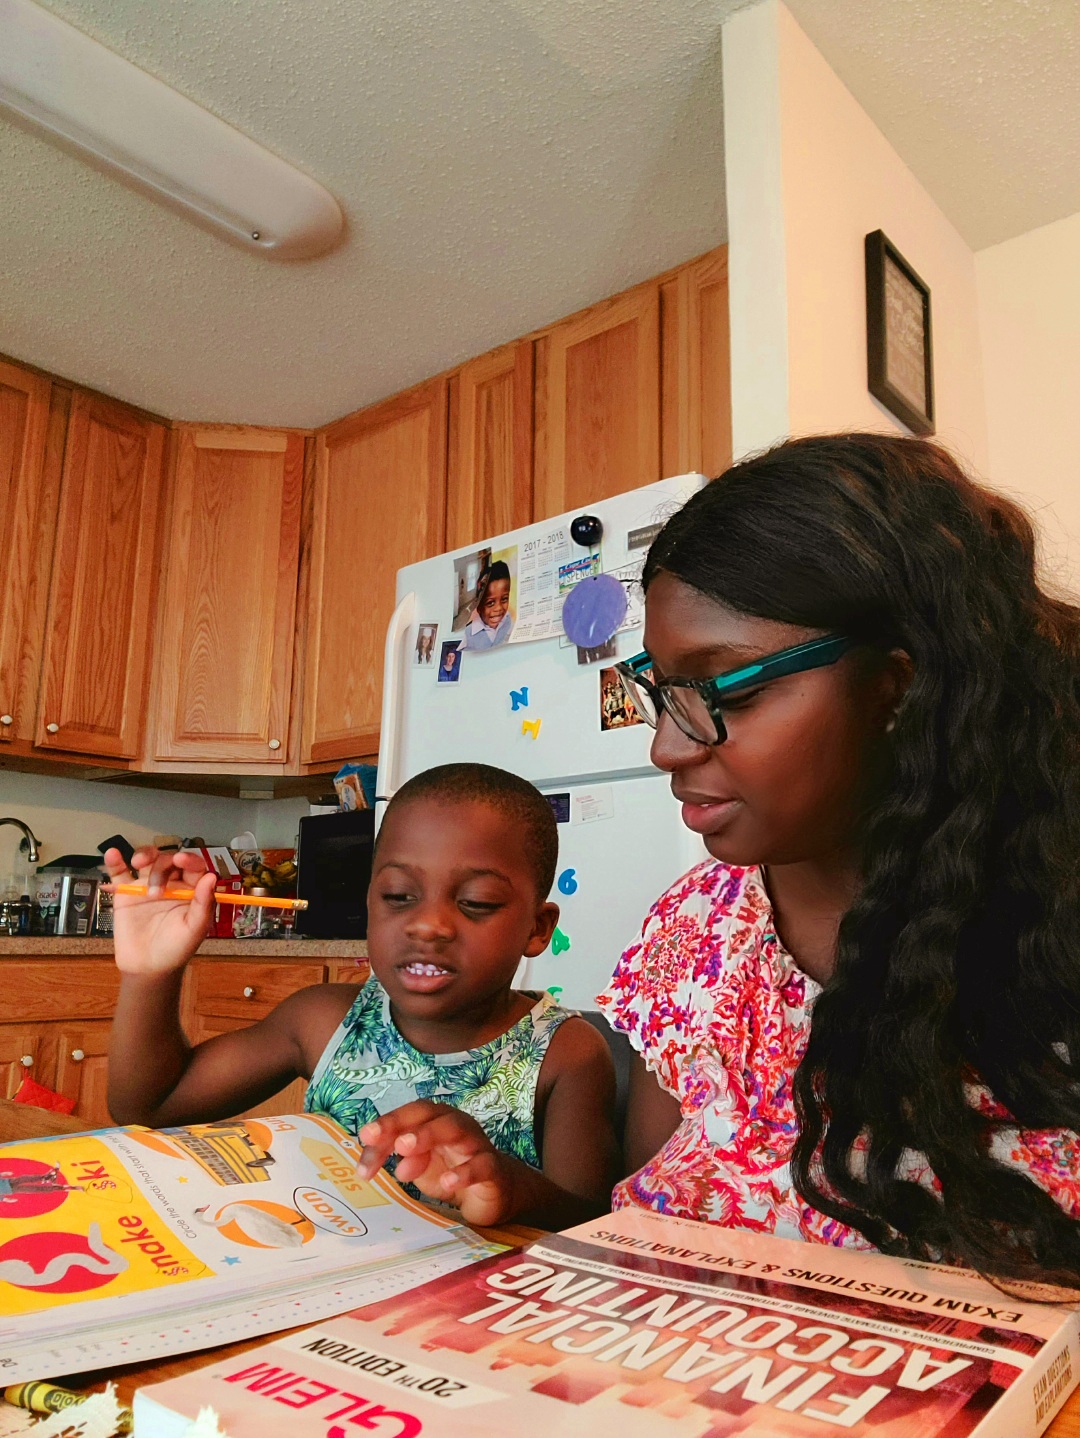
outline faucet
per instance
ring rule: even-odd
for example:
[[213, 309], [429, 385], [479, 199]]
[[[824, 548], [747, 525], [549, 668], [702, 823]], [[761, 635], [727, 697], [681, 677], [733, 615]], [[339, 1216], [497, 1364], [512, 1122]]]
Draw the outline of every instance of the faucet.
[[0, 826], [10, 824], [21, 830], [28, 848], [28, 854], [29, 862], [36, 864], [39, 858], [39, 842], [26, 824], [13, 817], [0, 817]]

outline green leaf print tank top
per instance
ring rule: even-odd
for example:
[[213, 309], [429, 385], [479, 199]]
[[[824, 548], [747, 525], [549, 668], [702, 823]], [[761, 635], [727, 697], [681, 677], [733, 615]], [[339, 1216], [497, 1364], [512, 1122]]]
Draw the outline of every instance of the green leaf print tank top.
[[551, 994], [528, 994], [537, 1000], [531, 1010], [505, 1033], [474, 1050], [444, 1054], [425, 1054], [408, 1043], [393, 1024], [388, 994], [373, 975], [368, 978], [319, 1061], [305, 1096], [305, 1111], [326, 1115], [355, 1135], [366, 1123], [417, 1098], [449, 1104], [476, 1119], [495, 1147], [538, 1169], [542, 1166], [534, 1135], [534, 1102], [539, 1071], [553, 1033], [572, 1013], [557, 1004]]

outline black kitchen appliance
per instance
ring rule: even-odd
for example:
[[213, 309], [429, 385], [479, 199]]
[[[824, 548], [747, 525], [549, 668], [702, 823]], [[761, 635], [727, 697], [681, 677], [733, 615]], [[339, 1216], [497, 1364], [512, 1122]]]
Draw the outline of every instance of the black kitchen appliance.
[[308, 901], [308, 909], [297, 911], [295, 929], [298, 934], [323, 939], [363, 939], [367, 932], [367, 890], [370, 883], [375, 833], [375, 810], [364, 809], [305, 816], [299, 822], [297, 897]]

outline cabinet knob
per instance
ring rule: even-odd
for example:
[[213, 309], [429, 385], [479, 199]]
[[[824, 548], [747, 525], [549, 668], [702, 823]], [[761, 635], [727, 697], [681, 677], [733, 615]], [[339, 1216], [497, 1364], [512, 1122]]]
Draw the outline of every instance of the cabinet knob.
[[255, 993], [254, 987], [250, 986], [245, 986], [243, 990], [243, 996], [249, 999], [254, 997]]
[[59, 732], [59, 725], [54, 722], [46, 724], [46, 729], [48, 733], [53, 734]]
[[71, 1057], [74, 1062], [82, 1062], [85, 1057], [84, 1051], [80, 1048], [76, 1048], [71, 1051]]
[[21, 1065], [27, 1068], [33, 1067], [34, 1060], [33, 1055], [27, 1054], [20, 1057], [20, 1061]]
[[268, 745], [269, 749], [276, 751], [281, 747], [281, 742], [277, 739], [270, 739]]
[[0, 725], [9, 726], [13, 724], [13, 716], [9, 714], [2, 714], [0, 717]]

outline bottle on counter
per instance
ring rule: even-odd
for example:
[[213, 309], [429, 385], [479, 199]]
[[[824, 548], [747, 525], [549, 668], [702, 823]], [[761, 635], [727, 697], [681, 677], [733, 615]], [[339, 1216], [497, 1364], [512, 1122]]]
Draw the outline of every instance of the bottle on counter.
[[18, 936], [26, 936], [31, 933], [33, 909], [30, 898], [29, 893], [25, 892], [19, 898], [16, 910], [16, 927], [15, 931]]

